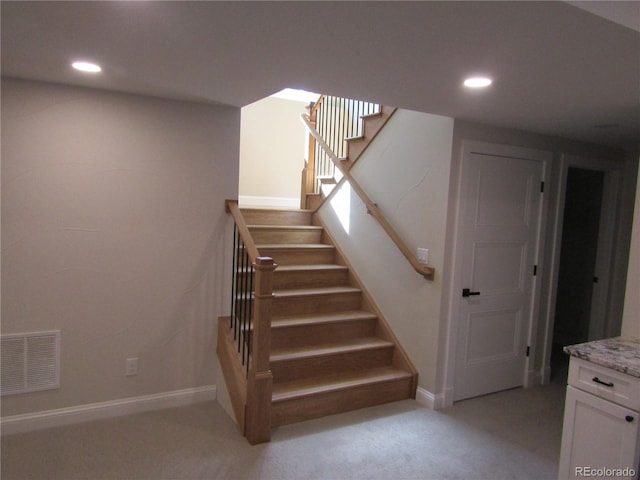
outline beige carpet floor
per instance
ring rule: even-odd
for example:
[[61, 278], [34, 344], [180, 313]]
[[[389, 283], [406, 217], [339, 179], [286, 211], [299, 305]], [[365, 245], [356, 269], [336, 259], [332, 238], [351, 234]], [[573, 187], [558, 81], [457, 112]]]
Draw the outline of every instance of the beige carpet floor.
[[530, 389], [517, 389], [459, 402], [450, 408], [435, 412], [421, 407], [414, 401], [404, 401], [282, 427], [274, 429], [271, 443], [251, 447], [238, 432], [235, 425], [215, 402], [140, 414], [3, 437], [1, 444], [1, 480], [44, 479], [50, 480], [99, 479], [223, 479], [227, 480], [264, 479], [282, 480], [287, 479], [485, 479], [555, 479], [557, 474], [565, 388], [560, 381], [551, 385]]

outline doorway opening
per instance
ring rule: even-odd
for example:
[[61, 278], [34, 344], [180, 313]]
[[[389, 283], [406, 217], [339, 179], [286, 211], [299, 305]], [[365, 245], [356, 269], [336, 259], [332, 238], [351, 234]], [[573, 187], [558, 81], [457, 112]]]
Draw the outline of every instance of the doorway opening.
[[305, 143], [308, 136], [306, 129], [300, 119], [300, 115], [305, 112], [309, 103], [317, 101], [319, 95], [301, 90], [286, 89], [241, 108], [239, 179], [239, 204], [244, 207], [299, 208], [301, 175], [307, 150]]
[[595, 294], [600, 278], [598, 272], [598, 255], [602, 255], [600, 237], [603, 209], [603, 197], [605, 186], [605, 172], [569, 166], [567, 174], [564, 212], [563, 216], [561, 245], [552, 346], [551, 367], [551, 379], [565, 375], [568, 368], [568, 356], [563, 353], [564, 346], [598, 339], [602, 337], [604, 318], [597, 318], [601, 312], [595, 303], [599, 300]]

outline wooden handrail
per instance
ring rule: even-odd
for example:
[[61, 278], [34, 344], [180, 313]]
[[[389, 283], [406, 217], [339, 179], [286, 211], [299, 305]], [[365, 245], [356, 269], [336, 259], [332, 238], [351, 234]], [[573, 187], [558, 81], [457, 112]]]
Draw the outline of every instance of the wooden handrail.
[[245, 243], [245, 247], [248, 253], [252, 263], [255, 263], [260, 255], [246, 224], [238, 205], [238, 201], [229, 199], [225, 203], [226, 207], [225, 208], [226, 212], [231, 214], [237, 226], [239, 234]]
[[367, 208], [367, 212], [373, 216], [378, 222], [408, 261], [414, 270], [428, 280], [434, 280], [435, 269], [419, 263], [410, 250], [381, 212], [376, 204], [370, 199], [366, 193], [345, 167], [342, 164], [341, 160], [333, 153], [328, 145], [315, 129], [307, 115], [303, 113], [300, 117], [310, 133], [325, 151], [335, 165], [341, 172], [343, 177], [340, 182], [334, 189], [335, 192], [344, 181], [348, 181], [351, 186], [361, 199]]

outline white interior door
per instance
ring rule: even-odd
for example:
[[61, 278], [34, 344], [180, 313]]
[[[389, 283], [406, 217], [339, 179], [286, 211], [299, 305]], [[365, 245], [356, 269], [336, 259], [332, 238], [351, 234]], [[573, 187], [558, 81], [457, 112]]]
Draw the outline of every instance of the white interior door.
[[458, 326], [454, 401], [524, 385], [528, 341], [534, 300], [534, 270], [538, 249], [542, 200], [541, 183], [544, 177], [545, 162], [548, 157], [546, 152], [493, 145], [480, 144], [481, 148], [466, 148], [462, 159], [461, 205], [458, 230], [462, 248], [458, 251], [461, 264], [456, 284], [459, 288], [454, 304]]

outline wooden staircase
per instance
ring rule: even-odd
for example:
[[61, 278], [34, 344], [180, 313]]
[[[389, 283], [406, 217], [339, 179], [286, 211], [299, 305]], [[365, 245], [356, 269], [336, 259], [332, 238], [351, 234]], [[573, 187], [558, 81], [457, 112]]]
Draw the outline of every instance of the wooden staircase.
[[234, 225], [230, 316], [219, 318], [217, 352], [234, 416], [243, 434], [251, 444], [270, 441], [272, 427], [365, 407], [415, 397], [418, 373], [379, 310], [315, 213], [342, 182], [348, 182], [375, 219], [418, 274], [429, 280], [434, 279], [434, 269], [418, 263], [413, 254], [350, 173], [356, 161], [396, 110], [378, 104], [323, 95], [301, 118], [309, 133], [309, 154], [301, 176], [301, 210], [239, 209], [237, 200], [226, 200], [226, 210], [233, 217]]
[[293, 210], [242, 209], [243, 217], [261, 256], [271, 257], [278, 266], [273, 273], [270, 367], [273, 377], [271, 419], [272, 427], [407, 398], [414, 398], [417, 385], [417, 372], [379, 312], [356, 278], [324, 229], [313, 216], [311, 211]]

